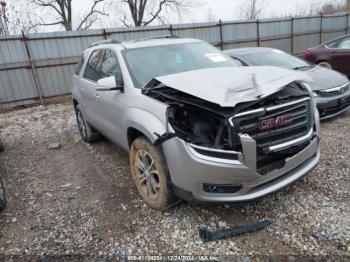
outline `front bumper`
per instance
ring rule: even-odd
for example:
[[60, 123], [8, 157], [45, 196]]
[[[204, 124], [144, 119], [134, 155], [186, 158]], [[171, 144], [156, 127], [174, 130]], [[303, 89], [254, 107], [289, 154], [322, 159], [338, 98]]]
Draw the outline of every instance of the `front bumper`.
[[320, 118], [322, 121], [325, 120], [333, 118], [349, 110], [350, 108], [350, 89], [349, 91], [343, 94], [337, 96], [325, 97], [320, 96], [316, 97], [317, 108], [318, 108], [320, 114]]
[[[256, 166], [256, 148], [248, 136], [241, 136], [243, 152], [237, 152], [237, 158], [224, 161], [199, 154], [193, 147], [182, 140], [176, 137], [164, 142], [163, 147], [174, 186], [182, 191], [189, 193], [196, 199], [201, 201], [216, 202], [233, 202], [253, 200], [279, 190], [304, 176], [316, 166], [320, 158], [318, 133], [315, 133], [307, 146], [301, 151], [292, 157], [286, 159], [282, 168], [276, 169], [264, 175], [260, 175], [257, 171]], [[204, 184], [226, 185], [228, 184], [237, 185], [241, 185], [240, 190], [234, 193], [210, 193], [204, 190]]]

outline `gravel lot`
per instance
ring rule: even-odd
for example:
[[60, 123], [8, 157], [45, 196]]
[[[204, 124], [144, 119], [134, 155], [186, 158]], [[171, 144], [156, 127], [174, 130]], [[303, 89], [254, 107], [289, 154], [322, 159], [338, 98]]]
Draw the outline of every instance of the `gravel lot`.
[[[56, 104], [46, 108], [36, 107], [0, 114], [0, 129], [5, 139], [7, 151], [0, 155], [0, 170], [7, 190], [9, 205], [0, 216], [0, 255], [5, 257], [42, 258], [54, 257], [81, 258], [85, 256], [105, 258], [113, 258], [129, 255], [218, 255], [221, 260], [231, 260], [234, 255], [246, 261], [264, 259], [294, 261], [297, 257], [310, 256], [337, 260], [345, 256], [350, 256], [350, 135], [350, 112], [337, 119], [322, 124], [321, 161], [317, 168], [302, 180], [280, 192], [250, 203], [223, 205], [184, 203], [165, 212], [158, 212], [144, 205], [138, 196], [130, 175], [127, 154], [106, 140], [89, 145], [82, 142], [77, 130], [73, 109], [70, 104]], [[216, 228], [256, 222], [262, 219], [271, 219], [274, 223], [265, 230], [217, 242], [203, 243], [198, 236], [198, 226]], [[49, 149], [50, 143], [60, 143], [60, 149]]]

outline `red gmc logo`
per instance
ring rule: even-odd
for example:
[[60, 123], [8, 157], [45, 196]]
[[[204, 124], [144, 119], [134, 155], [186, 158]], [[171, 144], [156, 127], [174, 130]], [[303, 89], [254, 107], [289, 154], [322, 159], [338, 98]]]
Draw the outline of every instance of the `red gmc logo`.
[[290, 124], [293, 121], [291, 113], [286, 115], [280, 116], [276, 118], [272, 118], [264, 120], [259, 123], [259, 129], [262, 130], [267, 130], [282, 126]]

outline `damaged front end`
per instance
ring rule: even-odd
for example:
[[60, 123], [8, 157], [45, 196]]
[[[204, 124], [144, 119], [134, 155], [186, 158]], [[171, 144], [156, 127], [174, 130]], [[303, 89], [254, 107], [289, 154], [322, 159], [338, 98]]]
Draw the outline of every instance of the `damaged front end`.
[[[235, 107], [222, 107], [218, 105], [193, 96], [164, 85], [157, 80], [153, 80], [148, 86], [153, 86], [143, 90], [144, 94], [169, 105], [166, 112], [168, 121], [174, 132], [169, 131], [161, 136], [156, 143], [161, 143], [176, 136], [195, 147], [197, 151], [214, 157], [229, 158], [234, 156], [229, 151], [242, 152], [242, 140], [246, 134], [255, 141], [257, 154], [256, 165], [259, 173], [264, 174], [275, 168], [282, 167], [285, 159], [295, 154], [307, 145], [307, 141], [294, 146], [276, 147], [295, 138], [307, 136], [311, 137], [310, 133], [313, 129], [313, 112], [309, 92], [304, 86], [296, 82], [291, 83], [278, 92], [261, 100], [237, 104]], [[212, 152], [207, 151], [212, 148]], [[205, 153], [203, 148], [207, 149]]]
[[[155, 142], [166, 146], [165, 155], [172, 160], [167, 162], [171, 173], [176, 175], [172, 178], [175, 185], [189, 192], [198, 199], [208, 201], [241, 201], [253, 199], [273, 191], [304, 175], [315, 166], [319, 159], [318, 142], [318, 120], [314, 102], [309, 88], [301, 81], [296, 80], [279, 87], [267, 95], [245, 97], [242, 102], [234, 103], [230, 106], [219, 104], [217, 99], [203, 99], [196, 95], [171, 87], [158, 79], [154, 79], [142, 90], [143, 94], [168, 105], [166, 112], [167, 130], [166, 134], [159, 134], [159, 139]], [[284, 181], [280, 180], [284, 176]]]

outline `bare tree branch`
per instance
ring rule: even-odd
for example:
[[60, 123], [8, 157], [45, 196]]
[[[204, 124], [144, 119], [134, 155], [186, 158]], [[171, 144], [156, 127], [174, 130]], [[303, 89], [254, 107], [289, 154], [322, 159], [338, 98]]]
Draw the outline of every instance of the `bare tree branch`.
[[[169, 12], [178, 14], [178, 15], [198, 5], [197, 1], [185, 0], [121, 0], [121, 4], [127, 6], [129, 10], [132, 21], [135, 26], [146, 26], [156, 21], [158, 21], [163, 24], [166, 20], [162, 14], [168, 11]], [[125, 14], [121, 20], [120, 20], [124, 25], [129, 26], [126, 15]]]
[[255, 20], [260, 18], [265, 8], [265, 5], [264, 0], [245, 0], [245, 1], [240, 8], [240, 17], [243, 19]]
[[[72, 5], [73, 0], [30, 0], [35, 6], [43, 8], [48, 10], [52, 12], [58, 16], [57, 21], [37, 23], [36, 26], [46, 26], [62, 24], [67, 32], [73, 30], [73, 26], [72, 21], [73, 21], [72, 12], [73, 14]], [[93, 0], [93, 3], [88, 13], [83, 16], [75, 30], [84, 30], [90, 28], [94, 22], [96, 22], [99, 16], [108, 15], [101, 10], [97, 10], [97, 6], [106, 0]]]
[[94, 2], [91, 8], [89, 13], [85, 15], [85, 19], [84, 17], [81, 22], [76, 29], [77, 30], [81, 30], [83, 25], [83, 24], [88, 25], [90, 26], [86, 27], [85, 25], [84, 30], [85, 30], [91, 27], [91, 26], [97, 19], [97, 17], [94, 18], [90, 21], [88, 21], [91, 16], [95, 14], [106, 15], [108, 15], [102, 11], [99, 11], [95, 9], [96, 7], [99, 3], [105, 1], [103, 0], [94, 0]]

